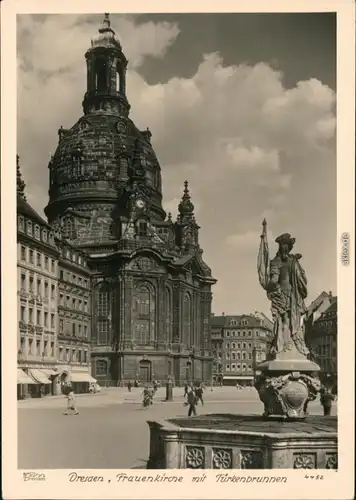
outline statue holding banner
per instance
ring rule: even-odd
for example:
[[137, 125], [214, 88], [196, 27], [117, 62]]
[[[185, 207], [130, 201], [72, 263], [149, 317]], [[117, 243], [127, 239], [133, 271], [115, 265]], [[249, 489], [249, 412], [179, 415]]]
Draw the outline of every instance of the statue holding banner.
[[314, 363], [307, 358], [309, 353], [304, 340], [303, 316], [306, 312], [305, 300], [307, 296], [307, 280], [305, 272], [300, 263], [301, 255], [291, 253], [296, 240], [288, 233], [281, 234], [275, 241], [278, 245], [278, 250], [275, 257], [270, 261], [267, 237], [267, 224], [265, 219], [262, 224], [263, 228], [258, 256], [258, 262], [257, 266], [259, 281], [271, 303], [271, 310], [273, 321], [273, 336], [270, 350], [267, 360], [258, 366], [261, 375], [256, 378], [255, 386], [265, 406], [265, 416], [276, 416], [290, 418], [305, 418], [307, 403], [316, 398], [320, 385], [319, 380], [313, 377], [314, 373], [319, 371], [319, 366]]
[[271, 302], [271, 309], [274, 325], [273, 340], [270, 355], [274, 355], [287, 351], [298, 351], [304, 358], [309, 352], [304, 341], [304, 330], [302, 318], [306, 311], [304, 300], [307, 296], [307, 280], [305, 272], [300, 263], [301, 254], [291, 254], [295, 241], [289, 233], [284, 233], [275, 240], [278, 245], [278, 250], [275, 258], [269, 261], [268, 247], [266, 229], [267, 224], [264, 219], [258, 262], [258, 271], [260, 284], [266, 290], [268, 298]]

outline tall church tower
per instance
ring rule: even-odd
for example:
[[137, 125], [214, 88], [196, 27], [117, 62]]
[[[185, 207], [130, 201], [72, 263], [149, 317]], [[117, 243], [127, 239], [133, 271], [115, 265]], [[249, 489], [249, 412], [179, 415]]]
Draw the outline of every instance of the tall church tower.
[[83, 115], [71, 129], [60, 128], [58, 132], [58, 146], [49, 164], [49, 202], [45, 210], [50, 223], [71, 246], [85, 251], [92, 274], [92, 315], [91, 336], [93, 376], [100, 382], [114, 385], [136, 379], [146, 383], [154, 379], [165, 381], [169, 375], [179, 384], [189, 380], [211, 381], [212, 361], [209, 334], [212, 295], [211, 287], [216, 282], [203, 258], [203, 252], [199, 245], [199, 229], [194, 216], [194, 207], [186, 181], [176, 223], [162, 208], [162, 191], [161, 168], [152, 146], [150, 130], [139, 130], [129, 117], [130, 105], [127, 98], [126, 73], [128, 64], [119, 40], [111, 26], [109, 15], [105, 14], [103, 22], [85, 55], [87, 70], [87, 87], [83, 101]]

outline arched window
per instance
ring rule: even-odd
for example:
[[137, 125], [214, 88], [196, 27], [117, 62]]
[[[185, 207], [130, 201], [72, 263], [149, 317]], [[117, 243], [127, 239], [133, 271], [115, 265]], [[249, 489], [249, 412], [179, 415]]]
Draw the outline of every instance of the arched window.
[[102, 360], [98, 359], [95, 364], [95, 372], [97, 376], [103, 376], [107, 375], [107, 372], [108, 364], [106, 360]]
[[139, 237], [143, 237], [147, 236], [147, 221], [145, 220], [138, 220], [136, 223], [136, 230], [137, 234]]
[[110, 345], [110, 329], [111, 313], [110, 300], [111, 296], [109, 287], [105, 284], [98, 286], [95, 292], [95, 309], [94, 316], [96, 319], [96, 325], [95, 332], [93, 336], [93, 340], [100, 345]]
[[189, 294], [185, 292], [183, 303], [183, 344], [190, 347], [192, 344], [192, 338], [191, 331], [192, 333], [191, 316], [191, 299]]
[[166, 332], [166, 336], [165, 340], [168, 342], [172, 342], [172, 305], [171, 300], [172, 302], [172, 297], [171, 292], [169, 288], [166, 288], [165, 295], [165, 310]]
[[138, 284], [134, 291], [133, 302], [134, 324], [134, 328], [133, 335], [135, 342], [141, 345], [146, 345], [155, 339], [155, 303], [154, 288], [146, 284]]
[[[67, 218], [64, 223], [63, 228], [63, 234], [64, 238], [69, 239], [74, 239], [74, 224], [71, 218]], [[66, 258], [70, 259], [69, 255], [67, 256], [66, 254]]]
[[146, 176], [147, 184], [152, 187], [156, 187], [156, 176], [154, 171], [152, 170], [147, 169], [146, 172]]
[[95, 63], [95, 87], [97, 91], [105, 91], [107, 88], [107, 71], [106, 64], [105, 60], [101, 59], [97, 59]]
[[121, 91], [121, 78], [119, 64], [116, 69], [116, 91], [119, 92]]

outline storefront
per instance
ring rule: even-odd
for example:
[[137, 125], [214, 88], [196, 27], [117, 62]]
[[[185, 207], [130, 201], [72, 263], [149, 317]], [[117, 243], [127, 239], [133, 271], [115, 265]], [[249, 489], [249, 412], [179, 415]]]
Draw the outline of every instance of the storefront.
[[96, 379], [91, 376], [88, 372], [72, 371], [69, 375], [71, 384], [76, 394], [84, 393], [88, 393], [89, 391], [90, 384], [95, 383], [97, 383]]
[[34, 381], [25, 373], [23, 369], [19, 368], [17, 368], [17, 399], [25, 399], [28, 395], [29, 386], [33, 385]]
[[46, 396], [51, 394], [51, 388], [52, 384], [45, 372], [42, 370], [34, 368], [27, 369], [29, 377], [33, 380], [31, 387], [29, 385], [29, 396], [33, 398]]

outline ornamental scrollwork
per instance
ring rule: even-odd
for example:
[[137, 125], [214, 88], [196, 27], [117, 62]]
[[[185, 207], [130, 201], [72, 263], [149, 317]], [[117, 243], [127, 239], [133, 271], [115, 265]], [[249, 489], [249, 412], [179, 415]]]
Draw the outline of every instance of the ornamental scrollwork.
[[240, 460], [241, 466], [240, 464], [241, 469], [261, 469], [263, 466], [262, 454], [258, 451], [241, 451], [241, 462]]
[[338, 458], [336, 453], [328, 456], [326, 463], [326, 469], [337, 469], [338, 467]]
[[213, 468], [216, 469], [228, 469], [232, 468], [232, 454], [231, 450], [221, 449], [213, 449]]
[[200, 447], [188, 447], [187, 445], [186, 450], [186, 468], [196, 469], [203, 468], [204, 468], [204, 448]]
[[283, 415], [292, 418], [305, 416], [306, 403], [315, 400], [320, 389], [320, 381], [308, 375], [294, 372], [289, 374], [278, 376], [269, 376], [263, 373], [255, 379], [255, 387], [259, 394], [260, 399], [264, 404], [264, 416], [277, 415]]
[[299, 454], [301, 455], [296, 455], [293, 467], [295, 469], [315, 469], [315, 455], [313, 454]]

